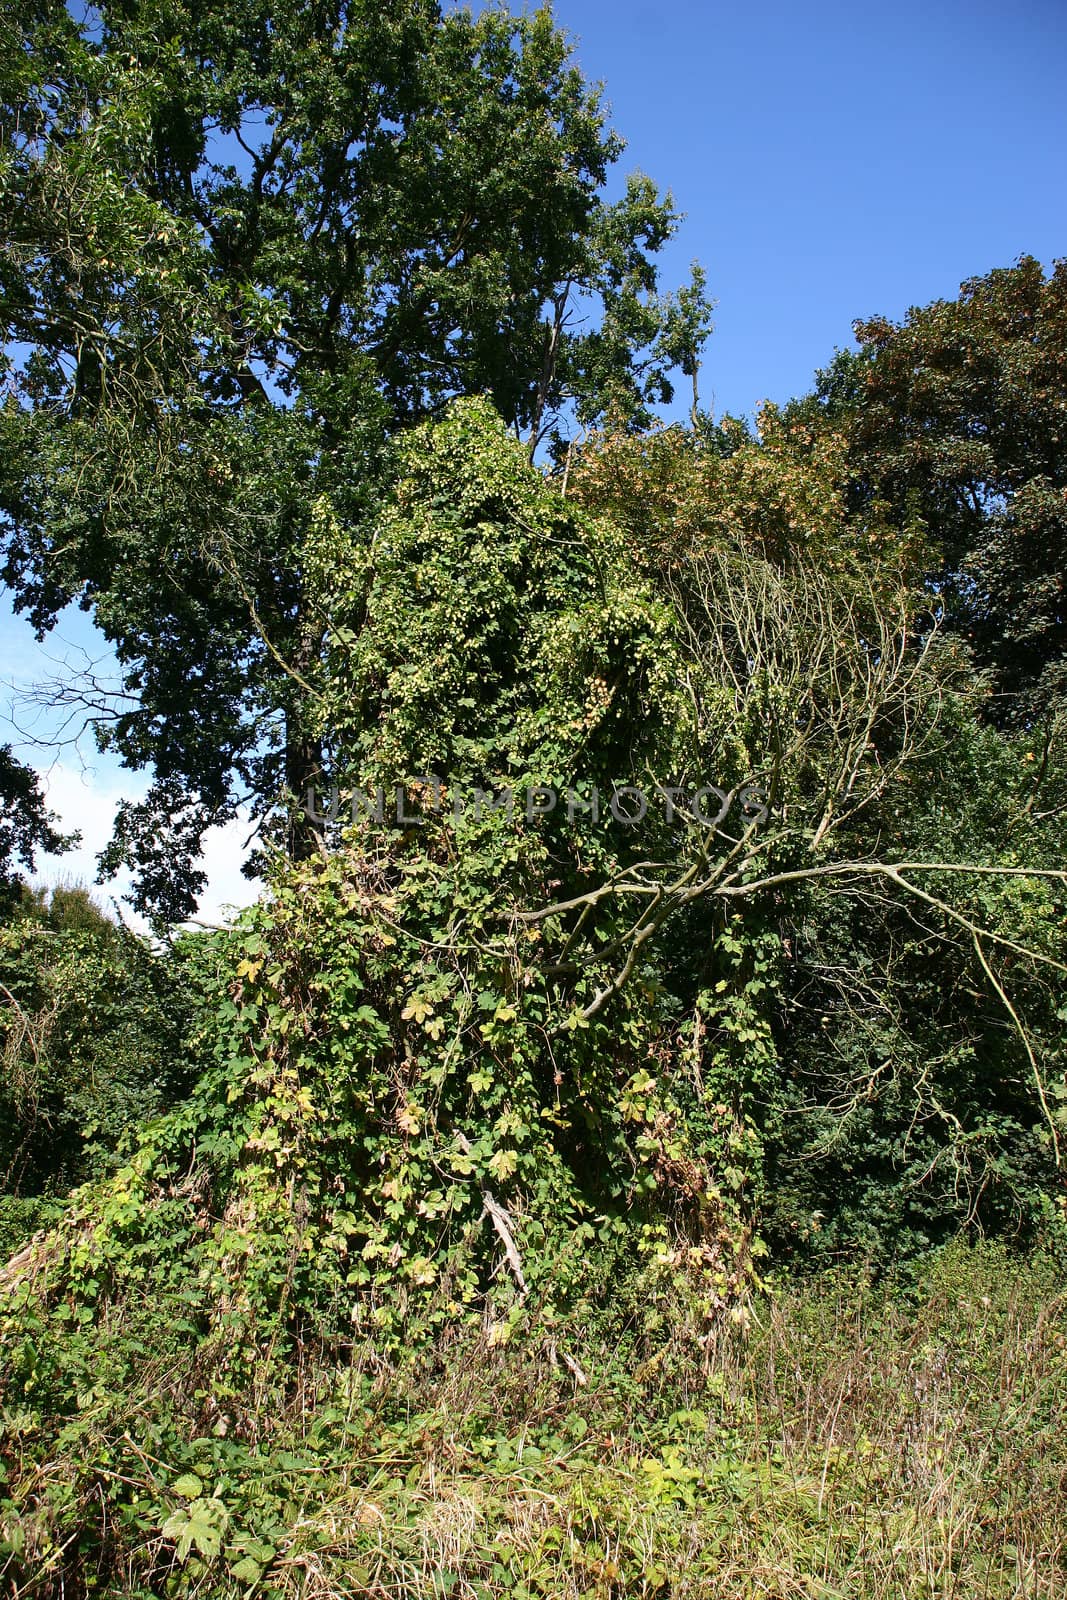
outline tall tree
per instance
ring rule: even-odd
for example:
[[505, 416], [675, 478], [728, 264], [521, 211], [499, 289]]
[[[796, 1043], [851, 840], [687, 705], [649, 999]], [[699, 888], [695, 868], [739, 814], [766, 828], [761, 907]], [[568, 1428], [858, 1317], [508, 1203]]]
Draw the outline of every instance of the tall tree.
[[47, 809], [36, 774], [28, 767], [13, 757], [10, 746], [0, 747], [0, 912], [4, 912], [20, 898], [21, 886], [18, 865], [29, 871], [33, 870], [37, 851], [58, 852], [68, 847], [74, 840], [58, 833], [54, 825], [56, 820]]
[[638, 426], [670, 394], [673, 369], [694, 377], [709, 319], [701, 272], [676, 297], [659, 293], [654, 257], [678, 226], [674, 205], [641, 176], [612, 204], [601, 189], [622, 148], [547, 9], [517, 19], [502, 11], [444, 13], [434, 0], [269, 5], [239, 0], [204, 9], [177, 1], [100, 5], [78, 24], [57, 0], [40, 0], [27, 14], [5, 7], [1, 178], [6, 216], [0, 274], [9, 399], [1, 420], [7, 580], [40, 631], [72, 600], [91, 610], [118, 655], [126, 696], [100, 718], [102, 738], [130, 765], [152, 764], [157, 778], [146, 801], [123, 811], [106, 862], [138, 864], [141, 906], [171, 918], [187, 910], [202, 879], [192, 864], [203, 832], [250, 797], [260, 814], [281, 790], [301, 791], [322, 760], [313, 704], [330, 618], [308, 584], [307, 553], [325, 506], [365, 520], [390, 437], [462, 393], [486, 393], [532, 452], [612, 410]]
[[996, 721], [1031, 725], [1051, 707], [1067, 702], [1067, 370], [1067, 261], [1057, 262], [1048, 274], [1033, 257], [1022, 256], [1015, 266], [964, 282], [958, 299], [912, 309], [900, 324], [873, 317], [854, 325], [860, 350], [841, 355], [821, 377], [815, 397], [792, 412], [817, 416], [849, 438], [848, 480], [854, 501], [883, 507], [900, 525], [925, 531], [932, 551], [931, 578], [948, 621], [969, 638], [979, 663], [992, 677]]

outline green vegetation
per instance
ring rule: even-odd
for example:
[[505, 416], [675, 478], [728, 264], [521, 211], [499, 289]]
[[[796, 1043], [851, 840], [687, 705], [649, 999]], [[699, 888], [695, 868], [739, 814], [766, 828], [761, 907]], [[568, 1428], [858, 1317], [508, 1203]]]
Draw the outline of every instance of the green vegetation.
[[26, 890], [0, 934], [0, 1040], [4, 1070], [1, 1094], [0, 1168], [4, 1176], [0, 1202], [0, 1241], [7, 1255], [42, 1220], [57, 1215], [74, 1186], [112, 1169], [142, 1123], [186, 1097], [196, 1072], [186, 1044], [193, 1013], [193, 991], [182, 969], [190, 965], [191, 949], [167, 961], [100, 911], [83, 888], [57, 888], [48, 896]]
[[[746, 425], [702, 415], [694, 389], [708, 325], [700, 272], [675, 298], [657, 291], [654, 258], [676, 219], [646, 179], [617, 206], [600, 186], [619, 147], [548, 15], [441, 13], [421, 0], [383, 11], [153, 4], [102, 7], [90, 26], [47, 0], [5, 25], [18, 47], [5, 59], [0, 181], [10, 206], [0, 261], [11, 397], [2, 414], [6, 576], [42, 629], [76, 598], [116, 644], [122, 697], [103, 708], [91, 684], [100, 739], [156, 785], [120, 822], [106, 865], [129, 857], [161, 931], [187, 911], [202, 831], [248, 790], [264, 819], [262, 900], [232, 928], [148, 943], [103, 917], [82, 890], [33, 893], [16, 869], [57, 843], [31, 774], [8, 763], [0, 867], [0, 1571], [11, 1597], [1061, 1595], [1067, 1578], [1064, 1491], [1067, 870], [1061, 594], [1047, 544], [1063, 537], [1063, 277], [1026, 262], [968, 286], [953, 304], [880, 325], [821, 378], [814, 396]], [[689, 424], [657, 426], [672, 371], [695, 380]], [[365, 803], [305, 804], [309, 784]]]
[[54, 820], [47, 811], [36, 774], [12, 756], [10, 746], [2, 746], [0, 750], [0, 910], [7, 913], [21, 898], [21, 879], [16, 866], [32, 872], [37, 851], [60, 851], [73, 841], [57, 833], [53, 825]]
[[[696, 1352], [684, 1334], [672, 1334], [643, 1362], [631, 1341], [604, 1341], [592, 1320], [572, 1346], [445, 1348], [426, 1362], [383, 1371], [375, 1345], [357, 1345], [342, 1370], [304, 1363], [283, 1411], [251, 1392], [240, 1432], [198, 1410], [197, 1369], [174, 1364], [166, 1330], [147, 1320], [139, 1335], [151, 1357], [143, 1389], [128, 1386], [122, 1352], [114, 1351], [65, 1423], [61, 1456], [34, 1458], [33, 1410], [17, 1411], [8, 1426], [26, 1511], [4, 1508], [9, 1574], [21, 1594], [67, 1593], [317, 1596], [682, 1596], [841, 1595], [883, 1600], [903, 1594], [1052, 1597], [1062, 1594], [1067, 1554], [1062, 1423], [1067, 1394], [1067, 1326], [1062, 1273], [1040, 1259], [1027, 1267], [990, 1247], [950, 1250], [905, 1293], [838, 1272], [751, 1306], [745, 1322], [721, 1322]], [[107, 1541], [92, 1538], [102, 1495], [109, 1507]], [[84, 1530], [60, 1549], [56, 1529]]]
[[679, 224], [672, 202], [637, 174], [618, 203], [602, 198], [604, 178], [623, 150], [548, 13], [442, 12], [434, 0], [326, 4], [104, 4], [78, 25], [60, 0], [2, 7], [5, 77], [0, 80], [0, 181], [8, 223], [0, 276], [0, 317], [16, 363], [18, 401], [0, 409], [0, 507], [6, 514], [6, 577], [36, 626], [47, 629], [70, 600], [85, 604], [116, 651], [128, 696], [102, 725], [108, 746], [156, 777], [148, 799], [122, 812], [108, 864], [135, 864], [141, 905], [167, 922], [188, 914], [203, 883], [193, 863], [204, 831], [248, 798], [263, 817], [286, 782], [298, 793], [322, 771], [313, 707], [331, 627], [307, 569], [316, 505], [326, 496], [346, 521], [369, 516], [388, 439], [462, 394], [486, 394], [531, 451], [612, 412], [642, 425], [678, 370], [692, 379], [709, 323], [701, 273], [675, 296], [659, 290], [655, 258]]

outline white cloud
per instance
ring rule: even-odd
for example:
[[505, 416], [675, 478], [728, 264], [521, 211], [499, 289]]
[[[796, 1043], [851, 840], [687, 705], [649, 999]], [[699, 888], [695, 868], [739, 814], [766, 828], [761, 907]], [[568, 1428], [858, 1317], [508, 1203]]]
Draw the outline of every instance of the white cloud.
[[[0, 595], [0, 744], [10, 743], [17, 758], [37, 768], [50, 809], [58, 816], [61, 831], [82, 833], [77, 847], [60, 855], [38, 855], [34, 883], [50, 886], [72, 882], [86, 883], [100, 903], [118, 902], [124, 921], [144, 932], [147, 926], [123, 903], [131, 890], [131, 875], [125, 871], [104, 885], [96, 885], [97, 857], [110, 838], [119, 802], [144, 798], [150, 783], [150, 776], [125, 770], [113, 753], [98, 751], [90, 731], [74, 739], [84, 721], [33, 688], [53, 681], [70, 682], [88, 667], [102, 679], [117, 679], [113, 652], [87, 616], [72, 606], [63, 613], [60, 624], [44, 644], [36, 642], [26, 618], [13, 614], [8, 596]], [[209, 923], [226, 920], [230, 912], [254, 901], [260, 886], [243, 878], [240, 869], [248, 854], [249, 821], [239, 818], [206, 834], [201, 861], [209, 880], [197, 908], [197, 919]], [[51, 765], [42, 765], [42, 744], [65, 750]]]
[[[147, 776], [125, 772], [103, 773], [90, 767], [80, 768], [60, 761], [39, 773], [49, 808], [58, 816], [60, 831], [81, 831], [80, 844], [60, 855], [38, 855], [33, 882], [50, 886], [74, 881], [90, 885], [97, 900], [119, 902], [123, 920], [140, 931], [147, 931], [147, 925], [123, 902], [131, 890], [131, 876], [126, 870], [104, 885], [96, 886], [97, 856], [110, 839], [117, 807], [121, 801], [142, 799], [150, 784]], [[233, 911], [253, 902], [260, 887], [242, 876], [240, 869], [249, 852], [247, 819], [240, 818], [206, 833], [201, 863], [208, 874], [207, 886], [197, 905], [197, 920], [212, 923], [228, 920]]]
[[252, 903], [257, 897], [262, 887], [258, 880], [250, 880], [242, 875], [241, 868], [251, 851], [249, 840], [250, 823], [246, 815], [240, 815], [231, 822], [211, 829], [205, 834], [201, 862], [207, 873], [207, 886], [198, 903], [198, 917], [205, 922], [231, 921], [234, 912]]

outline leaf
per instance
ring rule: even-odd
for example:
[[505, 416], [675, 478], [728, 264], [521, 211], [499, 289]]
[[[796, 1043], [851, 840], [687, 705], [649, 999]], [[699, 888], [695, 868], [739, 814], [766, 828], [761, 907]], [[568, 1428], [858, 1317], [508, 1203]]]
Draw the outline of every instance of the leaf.
[[433, 1005], [422, 996], [413, 997], [401, 1013], [402, 1020], [409, 1020], [413, 1019], [420, 1024], [433, 1014]]
[[[193, 1501], [188, 1509], [180, 1508], [167, 1519], [161, 1530], [164, 1536], [176, 1541], [176, 1556], [183, 1562], [194, 1548], [198, 1554], [208, 1560], [216, 1559], [221, 1550], [223, 1533], [229, 1521], [229, 1513], [219, 1500], [200, 1498]], [[187, 1474], [186, 1481], [194, 1479], [195, 1475]]]
[[198, 1553], [207, 1559], [213, 1559], [218, 1556], [221, 1550], [223, 1532], [229, 1519], [225, 1508], [219, 1501], [202, 1499], [193, 1503], [190, 1509], [190, 1519], [187, 1531]]
[[202, 1495], [204, 1486], [200, 1478], [194, 1473], [190, 1472], [182, 1475], [171, 1485], [171, 1491], [188, 1500], [195, 1500]]
[[517, 1166], [517, 1157], [515, 1152], [511, 1150], [498, 1150], [490, 1159], [488, 1163], [489, 1169], [497, 1179], [503, 1181], [513, 1174]]
[[397, 1125], [403, 1132], [413, 1136], [417, 1135], [420, 1129], [419, 1108], [412, 1103], [401, 1109], [397, 1116]]
[[186, 1536], [190, 1523], [189, 1515], [183, 1508], [171, 1514], [162, 1525], [161, 1532], [164, 1537], [178, 1542], [178, 1558], [183, 1560], [188, 1553], [190, 1541]]
[[249, 1555], [245, 1555], [234, 1565], [230, 1569], [232, 1576], [250, 1585], [258, 1582], [264, 1570], [260, 1563], [255, 1560]]

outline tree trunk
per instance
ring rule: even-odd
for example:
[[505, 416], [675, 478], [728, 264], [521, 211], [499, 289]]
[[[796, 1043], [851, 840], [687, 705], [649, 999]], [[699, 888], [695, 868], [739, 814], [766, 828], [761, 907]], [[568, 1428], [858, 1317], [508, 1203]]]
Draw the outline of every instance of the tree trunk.
[[285, 777], [290, 796], [289, 823], [287, 833], [287, 853], [293, 862], [305, 861], [326, 847], [320, 828], [309, 813], [314, 809], [314, 793], [323, 776], [323, 756], [321, 740], [310, 736], [301, 729], [296, 715], [291, 712], [287, 714], [287, 739], [285, 753]]

